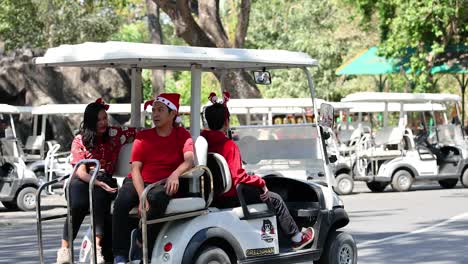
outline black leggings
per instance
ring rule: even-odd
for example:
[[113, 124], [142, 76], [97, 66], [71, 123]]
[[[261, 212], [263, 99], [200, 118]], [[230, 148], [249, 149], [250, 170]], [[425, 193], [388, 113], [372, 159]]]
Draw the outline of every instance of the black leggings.
[[[129, 251], [130, 246], [129, 213], [133, 208], [139, 205], [139, 197], [130, 178], [126, 178], [115, 201], [113, 215], [113, 222], [112, 226], [113, 230], [113, 250], [114, 256], [127, 256]], [[148, 219], [154, 219], [163, 216], [171, 198], [165, 192], [164, 185], [158, 185], [148, 193], [148, 202], [150, 206], [150, 209], [147, 216]], [[150, 258], [158, 230], [162, 224], [156, 224], [148, 225], [147, 236], [148, 234], [148, 250]], [[148, 184], [144, 183], [146, 187]]]
[[[269, 191], [269, 199], [277, 217], [277, 220], [281, 229], [287, 237], [291, 237], [300, 231], [281, 196], [274, 192]], [[254, 186], [248, 185], [244, 185], [244, 189], [243, 193], [245, 201], [248, 204], [263, 203], [260, 198], [260, 195], [263, 191], [259, 188]], [[213, 202], [213, 206], [220, 208], [226, 208], [239, 207], [240, 203], [238, 197], [234, 196], [235, 197], [219, 197]]]
[[[89, 184], [81, 180], [76, 176], [71, 177], [70, 190], [70, 207], [72, 218], [73, 241], [75, 239], [82, 223], [90, 208], [89, 201]], [[103, 236], [104, 232], [104, 225], [106, 218], [110, 218], [110, 208], [112, 200], [114, 199], [116, 194], [110, 193], [101, 188], [96, 186], [94, 189], [94, 215], [96, 235]], [[65, 222], [63, 232], [63, 239], [68, 241], [68, 218]], [[113, 181], [105, 182], [111, 187], [117, 187], [117, 183], [115, 186]]]

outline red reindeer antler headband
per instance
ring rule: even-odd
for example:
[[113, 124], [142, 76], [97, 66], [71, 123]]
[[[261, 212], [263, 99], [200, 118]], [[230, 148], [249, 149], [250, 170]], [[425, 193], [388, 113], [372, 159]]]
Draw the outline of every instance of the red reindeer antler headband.
[[103, 105], [106, 111], [109, 109], [110, 105], [105, 103], [103, 99], [102, 98], [98, 98], [95, 102], [95, 103]]
[[223, 93], [223, 99], [218, 101], [218, 98], [214, 92], [211, 92], [208, 98], [212, 104], [221, 104], [224, 106], [225, 110], [225, 120], [228, 120], [230, 115], [229, 110], [227, 107], [227, 102], [229, 101], [230, 97], [230, 93], [226, 91], [224, 92]]

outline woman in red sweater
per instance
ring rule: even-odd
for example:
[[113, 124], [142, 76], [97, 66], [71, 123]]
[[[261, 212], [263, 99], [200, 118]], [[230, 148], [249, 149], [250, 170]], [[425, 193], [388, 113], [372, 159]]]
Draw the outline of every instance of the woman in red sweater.
[[247, 204], [266, 202], [269, 201], [274, 209], [280, 226], [283, 231], [291, 240], [293, 250], [298, 250], [303, 248], [312, 242], [314, 238], [314, 231], [312, 227], [308, 227], [301, 233], [298, 227], [288, 210], [280, 195], [269, 191], [263, 179], [256, 175], [249, 175], [242, 167], [242, 161], [238, 147], [234, 142], [226, 136], [226, 132], [229, 126], [229, 121], [230, 115], [228, 110], [226, 104], [229, 99], [229, 93], [224, 92], [222, 101], [218, 103], [216, 94], [211, 93], [209, 98], [212, 104], [205, 109], [204, 115], [210, 130], [205, 130], [200, 134], [208, 141], [208, 151], [217, 153], [223, 156], [228, 164], [232, 179], [232, 188], [227, 192], [215, 198], [214, 205], [221, 207], [235, 207], [240, 206], [236, 191], [236, 186], [241, 183], [246, 184], [244, 195]]

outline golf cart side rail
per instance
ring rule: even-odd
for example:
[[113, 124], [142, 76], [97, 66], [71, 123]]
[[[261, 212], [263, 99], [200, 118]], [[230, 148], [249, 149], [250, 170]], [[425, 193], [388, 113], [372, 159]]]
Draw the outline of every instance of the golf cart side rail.
[[[201, 210], [192, 211], [175, 215], [171, 215], [155, 219], [148, 221], [147, 216], [146, 210], [141, 210], [141, 222], [142, 233], [143, 255], [143, 263], [148, 264], [148, 246], [147, 229], [149, 224], [154, 224], [169, 221], [186, 218], [192, 217], [208, 213], [206, 210], [213, 200], [213, 177], [211, 172], [207, 166], [202, 165], [198, 165], [178, 177], [180, 178], [184, 178], [193, 180], [195, 182], [200, 182], [200, 191], [203, 199], [206, 200], [205, 208]], [[142, 208], [146, 208], [146, 203], [148, 194], [151, 190], [157, 186], [165, 183], [166, 179], [161, 180], [146, 186], [141, 196], [140, 201]], [[209, 193], [208, 198], [205, 197], [204, 174], [208, 174], [209, 180]]]
[[[95, 159], [84, 159], [76, 163], [71, 174], [70, 175], [66, 175], [43, 184], [39, 187], [36, 193], [36, 220], [37, 234], [39, 255], [40, 263], [45, 264], [43, 248], [42, 222], [51, 220], [63, 218], [67, 218], [68, 222], [68, 238], [70, 254], [70, 263], [74, 263], [73, 244], [72, 218], [70, 206], [70, 193], [69, 189], [71, 184], [71, 178], [76, 172], [79, 166], [84, 164], [93, 163], [97, 166], [92, 175], [93, 178], [95, 178], [99, 170], [99, 161]], [[66, 200], [67, 206], [67, 213], [53, 216], [42, 217], [41, 210], [41, 194], [43, 190], [52, 185], [69, 179], [65, 187]], [[91, 213], [91, 219], [93, 219], [93, 215]]]

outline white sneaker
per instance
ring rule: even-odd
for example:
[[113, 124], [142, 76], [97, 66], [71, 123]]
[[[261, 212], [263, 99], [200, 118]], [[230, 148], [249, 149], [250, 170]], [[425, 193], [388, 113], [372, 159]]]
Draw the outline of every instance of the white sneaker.
[[70, 253], [68, 248], [66, 247], [61, 247], [57, 252], [57, 264], [67, 264], [71, 263], [70, 260]]
[[102, 254], [102, 247], [97, 246], [96, 249], [96, 263], [99, 264], [105, 264], [105, 260], [103, 255]]

